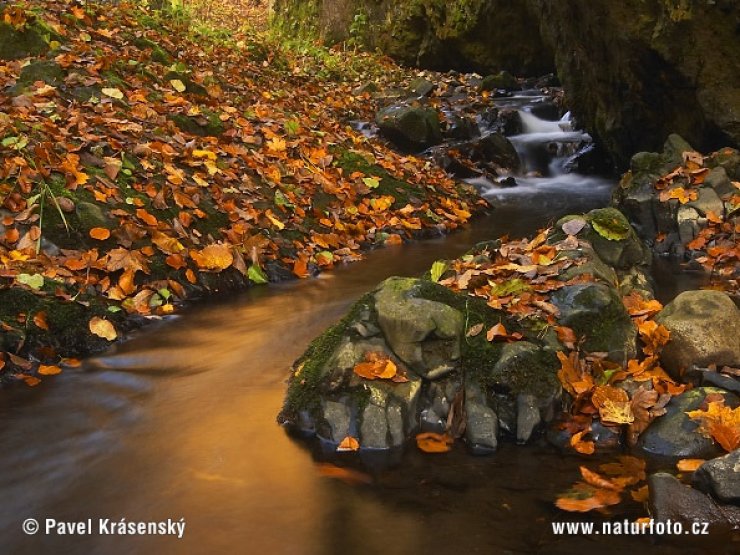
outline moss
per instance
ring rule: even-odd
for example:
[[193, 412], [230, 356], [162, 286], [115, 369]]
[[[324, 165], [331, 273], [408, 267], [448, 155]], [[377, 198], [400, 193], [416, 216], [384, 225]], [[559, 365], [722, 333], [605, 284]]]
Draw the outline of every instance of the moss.
[[29, 56], [40, 55], [48, 51], [49, 47], [44, 37], [43, 29], [39, 24], [29, 25], [20, 30], [4, 22], [0, 22], [0, 59], [5, 60], [21, 59]]
[[[76, 301], [66, 300], [58, 297], [54, 294], [58, 289], [70, 295], [76, 295], [76, 291], [69, 290], [61, 283], [47, 280], [43, 289], [36, 294], [28, 290], [17, 287], [0, 290], [0, 321], [13, 328], [0, 336], [0, 349], [25, 355], [31, 354], [43, 360], [47, 357], [43, 354], [49, 346], [60, 356], [77, 356], [101, 350], [108, 346], [109, 342], [90, 333], [88, 326], [89, 320], [94, 316], [105, 317], [117, 326], [121, 325], [124, 317], [123, 313], [113, 314], [108, 311], [108, 304], [101, 299], [83, 294], [77, 295]], [[49, 330], [43, 330], [32, 323], [34, 316], [40, 312], [45, 312]], [[24, 323], [19, 322], [18, 318], [21, 313], [27, 315]]]
[[[174, 59], [170, 54], [153, 41], [143, 37], [137, 37], [132, 40], [133, 45], [143, 50], [151, 49], [151, 60], [163, 64], [167, 65], [172, 63]], [[151, 27], [151, 25], [147, 25], [147, 27]]]
[[328, 329], [311, 343], [303, 355], [294, 363], [293, 367], [300, 370], [297, 376], [293, 374], [290, 378], [284, 407], [282, 413], [289, 420], [295, 420], [294, 416], [305, 409], [317, 416], [321, 407], [320, 403], [321, 383], [324, 373], [326, 364], [339, 346], [347, 331], [349, 324], [357, 318], [359, 314], [372, 306], [372, 294], [366, 294], [354, 304], [348, 313], [337, 323]]
[[24, 89], [37, 81], [42, 81], [50, 85], [57, 87], [62, 83], [64, 76], [64, 71], [56, 62], [48, 60], [38, 60], [32, 62], [23, 68], [15, 86], [10, 89], [11, 94], [19, 94]]

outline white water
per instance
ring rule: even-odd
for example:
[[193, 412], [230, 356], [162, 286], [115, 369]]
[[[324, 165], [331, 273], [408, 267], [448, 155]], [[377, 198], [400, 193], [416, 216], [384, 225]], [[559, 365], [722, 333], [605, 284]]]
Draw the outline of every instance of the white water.
[[523, 108], [519, 113], [522, 123], [523, 133], [509, 137], [517, 152], [522, 163], [522, 174], [513, 176], [518, 186], [503, 188], [498, 184], [484, 177], [465, 180], [479, 189], [482, 195], [496, 206], [509, 205], [521, 203], [527, 198], [539, 203], [547, 203], [563, 195], [575, 195], [591, 202], [600, 199], [607, 201], [614, 183], [607, 178], [565, 172], [564, 168], [569, 157], [573, 155], [578, 146], [591, 142], [591, 138], [586, 132], [573, 129], [570, 111], [557, 121], [550, 121], [539, 118]]

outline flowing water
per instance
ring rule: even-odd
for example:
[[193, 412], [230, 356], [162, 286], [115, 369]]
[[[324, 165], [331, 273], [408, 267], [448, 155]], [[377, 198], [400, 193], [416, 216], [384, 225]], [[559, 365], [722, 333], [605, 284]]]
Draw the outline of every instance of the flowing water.
[[[291, 362], [303, 351], [310, 340], [338, 318], [356, 298], [389, 275], [418, 275], [437, 259], [455, 257], [480, 240], [526, 234], [564, 214], [606, 204], [611, 184], [607, 180], [551, 172], [547, 177], [518, 177], [519, 187], [502, 190], [489, 183], [478, 183], [497, 208], [465, 230], [442, 239], [374, 251], [366, 260], [314, 279], [258, 288], [216, 303], [193, 305], [179, 317], [147, 327], [121, 346], [35, 388], [14, 388], [0, 397], [0, 553], [275, 553], [280, 554], [369, 553], [566, 553], [597, 548], [599, 553], [645, 552], [688, 553], [687, 547], [651, 546], [648, 539], [553, 536], [550, 521], [569, 518], [553, 509], [552, 500], [576, 480], [579, 460], [540, 444], [523, 447], [504, 444], [493, 458], [472, 458], [461, 448], [442, 456], [422, 455], [411, 448], [398, 468], [375, 473], [371, 483], [351, 484], [323, 475], [307, 443], [292, 439], [275, 423]], [[82, 521], [109, 517], [114, 521], [185, 520], [184, 539], [162, 536], [51, 535], [22, 533], [21, 524], [25, 518]], [[554, 134], [537, 144], [569, 141], [568, 130], [533, 131]], [[533, 136], [514, 141], [527, 158], [524, 146]]]

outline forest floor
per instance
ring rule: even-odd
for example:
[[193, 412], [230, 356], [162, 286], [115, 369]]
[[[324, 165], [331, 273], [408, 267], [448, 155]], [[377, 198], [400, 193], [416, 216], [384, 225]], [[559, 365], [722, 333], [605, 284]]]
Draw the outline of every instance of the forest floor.
[[483, 204], [473, 188], [457, 182], [425, 160], [400, 154], [350, 128], [348, 121], [372, 119], [375, 108], [368, 94], [356, 91], [370, 80], [381, 88], [413, 76], [381, 56], [286, 41], [267, 32], [265, 3], [236, 2], [226, 3], [185, 3], [188, 9], [165, 13], [125, 1], [111, 11], [109, 3], [29, 0], [0, 6], [0, 326], [0, 376], [5, 383], [21, 380], [32, 386], [76, 362], [73, 358], [104, 348], [141, 321], [169, 314], [187, 298], [290, 278], [305, 278], [340, 263], [358, 260], [367, 249], [451, 231], [466, 223]]

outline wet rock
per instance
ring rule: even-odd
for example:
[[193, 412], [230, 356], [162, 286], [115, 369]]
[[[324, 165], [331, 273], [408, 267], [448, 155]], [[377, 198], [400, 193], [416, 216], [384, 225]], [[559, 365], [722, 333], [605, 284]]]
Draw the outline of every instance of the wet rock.
[[627, 270], [637, 265], [648, 266], [651, 260], [651, 254], [649, 250], [637, 236], [626, 217], [620, 211], [613, 208], [603, 208], [590, 211], [585, 217], [590, 227], [578, 236], [590, 242], [595, 252], [604, 263], [619, 270]]
[[517, 152], [511, 142], [501, 133], [494, 132], [483, 136], [478, 140], [472, 143], [472, 159], [486, 163], [490, 163], [501, 168], [505, 168], [516, 172], [521, 165]]
[[732, 503], [740, 506], [740, 448], [728, 454], [708, 461], [701, 465], [692, 475], [692, 481], [695, 487], [711, 495], [725, 503]]
[[480, 132], [477, 123], [469, 117], [453, 114], [446, 116], [447, 126], [444, 132], [444, 137], [454, 140], [470, 140], [480, 135]]
[[498, 89], [507, 90], [516, 90], [521, 88], [515, 77], [506, 71], [502, 71], [497, 74], [486, 76], [481, 83], [480, 88], [483, 91], [493, 91]]
[[655, 320], [670, 331], [670, 339], [660, 355], [663, 367], [676, 378], [693, 365], [704, 367], [714, 364], [721, 366], [740, 366], [740, 310], [726, 293], [716, 291], [701, 290], [684, 292], [670, 303], [656, 316]]
[[469, 450], [475, 455], [488, 455], [495, 452], [498, 442], [498, 418], [496, 414], [485, 402], [485, 396], [476, 385], [469, 383], [466, 386], [466, 424], [465, 437]]
[[515, 178], [511, 176], [509, 176], [497, 181], [498, 185], [503, 188], [512, 188], [517, 186], [518, 184]]
[[520, 394], [517, 398], [517, 417], [516, 438], [518, 443], [523, 444], [529, 440], [534, 430], [541, 422], [540, 412], [537, 399], [534, 395], [528, 394]]
[[551, 101], [542, 101], [544, 102], [539, 102], [532, 105], [530, 111], [535, 117], [548, 121], [558, 121], [561, 117], [561, 111], [558, 105]]
[[707, 395], [711, 393], [722, 393], [725, 397], [725, 401], [728, 406], [735, 407], [740, 403], [740, 399], [735, 395], [716, 388], [700, 387], [686, 392], [672, 399], [666, 406], [667, 413], [657, 418], [640, 436], [635, 449], [640, 455], [654, 457], [661, 461], [666, 460], [672, 461], [684, 458], [712, 458], [721, 454], [721, 448], [710, 438], [705, 437], [698, 431], [699, 423], [688, 416], [685, 412], [699, 409]]
[[353, 96], [360, 96], [367, 93], [370, 94], [378, 92], [379, 90], [378, 84], [372, 81], [369, 81], [365, 83], [356, 87], [352, 91]]
[[409, 88], [413, 96], [419, 98], [427, 96], [436, 88], [435, 84], [428, 80], [422, 77], [418, 77], [411, 82]]
[[684, 485], [673, 475], [666, 473], [657, 473], [649, 476], [648, 481], [650, 496], [649, 501], [650, 515], [658, 522], [681, 522], [688, 531], [693, 522], [708, 522], [711, 528], [729, 529], [740, 525], [740, 508], [730, 505], [720, 505], [709, 496], [689, 486]]
[[614, 289], [603, 283], [588, 283], [567, 286], [555, 292], [550, 299], [560, 311], [559, 322], [563, 325], [573, 328], [577, 336], [585, 337], [583, 348], [592, 352], [607, 352], [610, 359], [619, 362], [623, 362], [635, 356], [637, 331], [619, 296]]
[[721, 197], [733, 193], [735, 189], [724, 167], [720, 166], [713, 168], [705, 178], [704, 185], [711, 188], [715, 193]]
[[436, 110], [418, 105], [396, 104], [379, 111], [376, 117], [376, 122], [382, 134], [402, 148], [413, 150], [421, 150], [439, 143], [443, 140], [438, 115]]
[[501, 130], [505, 136], [517, 135], [523, 133], [523, 123], [518, 110], [503, 110], [500, 112]]
[[464, 322], [463, 315], [457, 310], [445, 304], [418, 297], [418, 280], [406, 278], [388, 278], [374, 294], [379, 326], [395, 354], [421, 376], [431, 379], [437, 379], [454, 370], [460, 357], [460, 343]]
[[332, 401], [325, 401], [323, 404], [323, 418], [329, 427], [330, 435], [327, 439], [335, 443], [339, 443], [350, 434], [351, 414], [350, 408], [346, 404]]

